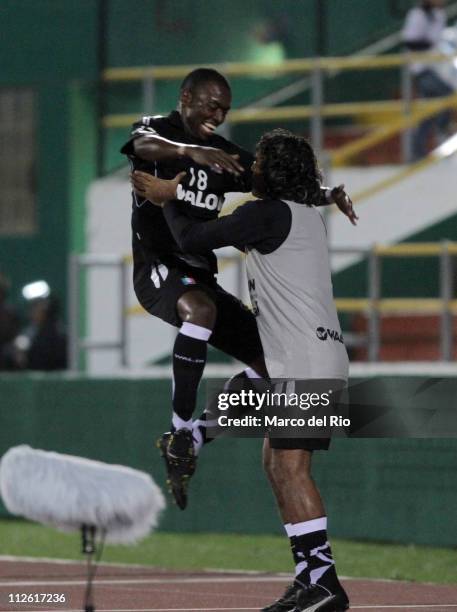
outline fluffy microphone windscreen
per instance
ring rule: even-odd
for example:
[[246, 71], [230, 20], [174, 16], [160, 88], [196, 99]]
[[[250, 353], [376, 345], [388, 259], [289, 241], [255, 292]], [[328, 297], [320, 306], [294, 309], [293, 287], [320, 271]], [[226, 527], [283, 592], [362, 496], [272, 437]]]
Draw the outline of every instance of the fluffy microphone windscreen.
[[79, 530], [82, 525], [91, 525], [106, 531], [106, 542], [127, 544], [136, 542], [147, 535], [157, 525], [160, 513], [165, 507], [165, 499], [159, 487], [148, 474], [125, 466], [108, 464], [74, 456], [34, 449], [26, 445], [9, 448], [0, 461], [0, 493], [9, 512], [63, 530]]

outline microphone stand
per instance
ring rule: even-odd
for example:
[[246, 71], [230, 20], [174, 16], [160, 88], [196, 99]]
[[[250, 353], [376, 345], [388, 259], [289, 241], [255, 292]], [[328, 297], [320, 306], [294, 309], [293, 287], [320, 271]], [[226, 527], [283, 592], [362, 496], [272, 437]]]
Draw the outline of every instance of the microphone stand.
[[91, 525], [82, 525], [81, 529], [82, 543], [82, 552], [87, 558], [87, 581], [84, 599], [84, 612], [95, 612], [95, 608], [93, 600], [93, 582], [97, 569], [97, 558], [94, 563], [94, 556], [97, 552], [96, 535], [96, 527]]

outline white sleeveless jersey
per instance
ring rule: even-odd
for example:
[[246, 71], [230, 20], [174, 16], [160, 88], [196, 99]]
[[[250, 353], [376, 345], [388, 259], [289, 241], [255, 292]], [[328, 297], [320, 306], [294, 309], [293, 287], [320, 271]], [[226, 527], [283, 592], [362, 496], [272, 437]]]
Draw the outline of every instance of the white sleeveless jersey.
[[290, 201], [285, 201], [290, 208], [292, 217], [289, 235], [277, 250], [268, 254], [262, 254], [254, 249], [248, 251], [246, 259], [248, 279], [252, 305], [256, 316], [268, 371], [271, 378], [314, 379], [326, 378], [348, 380], [348, 359], [334, 302], [325, 224], [316, 208]]

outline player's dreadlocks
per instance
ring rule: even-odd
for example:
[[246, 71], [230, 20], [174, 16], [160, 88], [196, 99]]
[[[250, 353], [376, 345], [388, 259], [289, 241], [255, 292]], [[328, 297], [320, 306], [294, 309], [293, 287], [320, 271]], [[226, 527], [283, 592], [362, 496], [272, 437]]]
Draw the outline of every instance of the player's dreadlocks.
[[296, 136], [288, 130], [280, 129], [275, 129], [263, 135], [257, 146], [257, 152], [261, 159], [261, 168], [267, 197], [285, 199], [309, 205], [317, 204], [321, 197], [321, 184], [322, 176], [312, 148], [308, 141], [303, 137]]
[[193, 91], [201, 85], [208, 82], [217, 83], [230, 91], [230, 85], [223, 75], [214, 69], [198, 68], [189, 73], [184, 79], [181, 85], [180, 90], [182, 91], [186, 89]]

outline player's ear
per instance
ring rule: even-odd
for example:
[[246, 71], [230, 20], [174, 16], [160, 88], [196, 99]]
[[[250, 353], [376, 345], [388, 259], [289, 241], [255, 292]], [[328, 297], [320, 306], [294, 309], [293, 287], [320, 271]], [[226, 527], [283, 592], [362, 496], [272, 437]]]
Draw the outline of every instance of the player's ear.
[[190, 104], [192, 100], [192, 94], [190, 90], [191, 89], [183, 89], [180, 94], [180, 101], [182, 105], [186, 106]]

